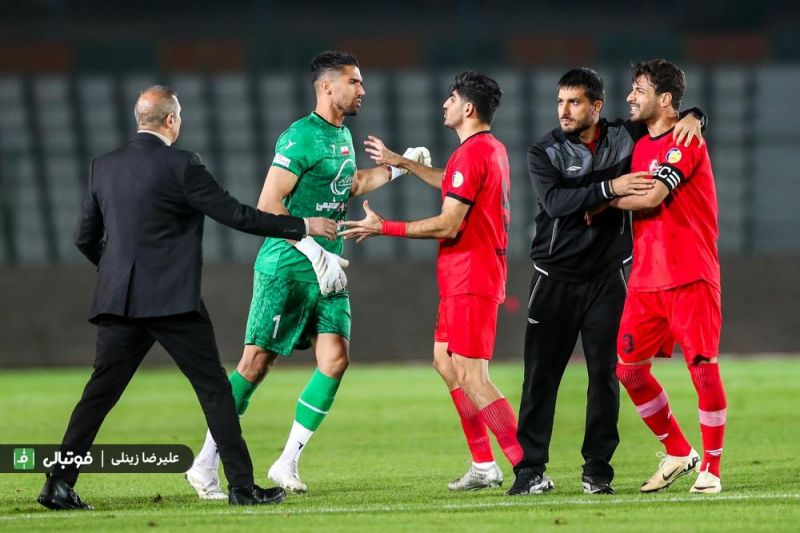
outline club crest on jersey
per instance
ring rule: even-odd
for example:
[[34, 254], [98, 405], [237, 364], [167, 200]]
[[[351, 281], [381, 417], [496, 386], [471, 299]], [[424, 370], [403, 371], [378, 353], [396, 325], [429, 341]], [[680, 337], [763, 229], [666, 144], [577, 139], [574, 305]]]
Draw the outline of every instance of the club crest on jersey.
[[660, 163], [658, 159], [652, 159], [649, 165], [649, 169], [648, 169], [651, 175], [655, 176], [657, 174], [660, 169]]
[[677, 148], [672, 148], [667, 152], [666, 157], [667, 162], [671, 164], [676, 164], [682, 159], [682, 155], [681, 151]]
[[454, 171], [454, 172], [452, 176], [452, 185], [454, 188], [458, 188], [462, 185], [464, 181], [464, 177], [462, 173], [458, 171]]
[[[355, 171], [355, 162], [351, 159], [347, 159], [342, 164], [336, 176], [331, 182], [330, 187], [332, 192], [337, 195], [344, 195], [352, 188], [353, 175]], [[350, 172], [345, 172], [345, 169], [349, 166], [353, 167]]]

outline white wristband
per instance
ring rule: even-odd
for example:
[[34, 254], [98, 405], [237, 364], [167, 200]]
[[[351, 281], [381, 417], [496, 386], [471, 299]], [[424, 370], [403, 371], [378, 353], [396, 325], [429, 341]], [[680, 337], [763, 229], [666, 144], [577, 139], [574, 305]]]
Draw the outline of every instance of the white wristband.
[[406, 169], [390, 166], [391, 175], [390, 177], [390, 181], [393, 181], [395, 179], [408, 173]]
[[323, 250], [321, 246], [310, 236], [307, 236], [302, 239], [294, 244], [295, 248], [311, 260], [321, 254]]

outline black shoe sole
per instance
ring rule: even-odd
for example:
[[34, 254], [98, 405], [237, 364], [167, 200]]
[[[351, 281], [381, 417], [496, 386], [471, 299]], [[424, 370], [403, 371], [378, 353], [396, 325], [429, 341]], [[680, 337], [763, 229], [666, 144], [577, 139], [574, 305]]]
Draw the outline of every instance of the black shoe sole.
[[267, 502], [263, 502], [266, 504], [277, 504], [281, 503], [286, 500], [287, 496], [287, 492], [283, 492], [278, 498], [271, 500]]
[[584, 493], [586, 494], [593, 495], [616, 495], [616, 493], [614, 489], [606, 489], [588, 490], [584, 489]]
[[54, 510], [62, 510], [65, 508], [53, 500], [45, 498], [39, 497], [37, 500], [39, 504], [49, 509]]
[[94, 510], [91, 506], [84, 504], [81, 506], [66, 506], [62, 504], [51, 498], [46, 498], [40, 497], [36, 499], [38, 503], [49, 509], [58, 511], [63, 510]]
[[287, 495], [284, 491], [279, 497], [268, 500], [262, 501], [240, 502], [234, 502], [229, 500], [229, 505], [234, 506], [243, 506], [266, 505], [279, 504], [286, 500]]
[[555, 489], [554, 484], [551, 482], [537, 488], [537, 490], [533, 490], [530, 488], [524, 491], [515, 491], [512, 487], [505, 495], [512, 496], [518, 496], [537, 495], [552, 491]]

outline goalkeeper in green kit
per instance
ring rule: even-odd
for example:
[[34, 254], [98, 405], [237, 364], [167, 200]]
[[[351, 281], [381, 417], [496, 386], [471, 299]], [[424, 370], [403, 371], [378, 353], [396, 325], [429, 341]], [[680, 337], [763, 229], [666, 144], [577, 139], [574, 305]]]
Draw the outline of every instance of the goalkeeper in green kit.
[[[344, 270], [348, 262], [341, 258], [342, 238], [331, 241], [307, 237], [300, 241], [266, 238], [255, 260], [253, 295], [247, 323], [244, 352], [230, 380], [237, 410], [240, 416], [245, 413], [251, 396], [278, 356], [290, 356], [293, 350], [314, 347], [317, 366], [296, 404], [295, 418], [284, 451], [269, 469], [268, 477], [278, 485], [294, 493], [307, 492], [307, 487], [300, 479], [297, 465], [302, 451], [331, 408], [342, 377], [348, 365], [351, 316]], [[357, 171], [351, 134], [343, 124], [345, 117], [357, 115], [364, 93], [358, 60], [350, 53], [328, 51], [316, 56], [310, 64], [316, 98], [316, 111], [292, 124], [278, 139], [275, 153], [259, 199], [258, 208], [271, 213], [301, 216], [322, 216], [341, 221], [345, 216], [349, 197], [366, 193], [385, 184], [407, 171], [385, 166]], [[202, 499], [227, 499], [219, 485], [217, 446], [208, 432], [206, 442], [185, 477]], [[431, 165], [428, 150], [421, 147], [407, 150], [405, 156], [416, 162]]]

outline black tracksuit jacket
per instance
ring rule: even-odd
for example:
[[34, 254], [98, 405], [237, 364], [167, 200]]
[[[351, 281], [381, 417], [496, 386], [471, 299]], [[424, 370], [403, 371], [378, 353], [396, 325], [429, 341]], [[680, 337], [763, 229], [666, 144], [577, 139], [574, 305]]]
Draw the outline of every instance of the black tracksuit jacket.
[[587, 227], [584, 217], [585, 211], [613, 198], [606, 182], [630, 171], [631, 156], [635, 142], [646, 133], [645, 125], [619, 120], [612, 122], [600, 119], [600, 134], [594, 155], [576, 135], [565, 134], [560, 128], [553, 129], [539, 142], [530, 147], [527, 157], [529, 171], [538, 199], [539, 212], [536, 217], [536, 231], [531, 248], [531, 256], [537, 269], [555, 279], [573, 282], [593, 281], [621, 268], [631, 260], [632, 246], [631, 217], [629, 212], [611, 208], [594, 217], [591, 226]]

